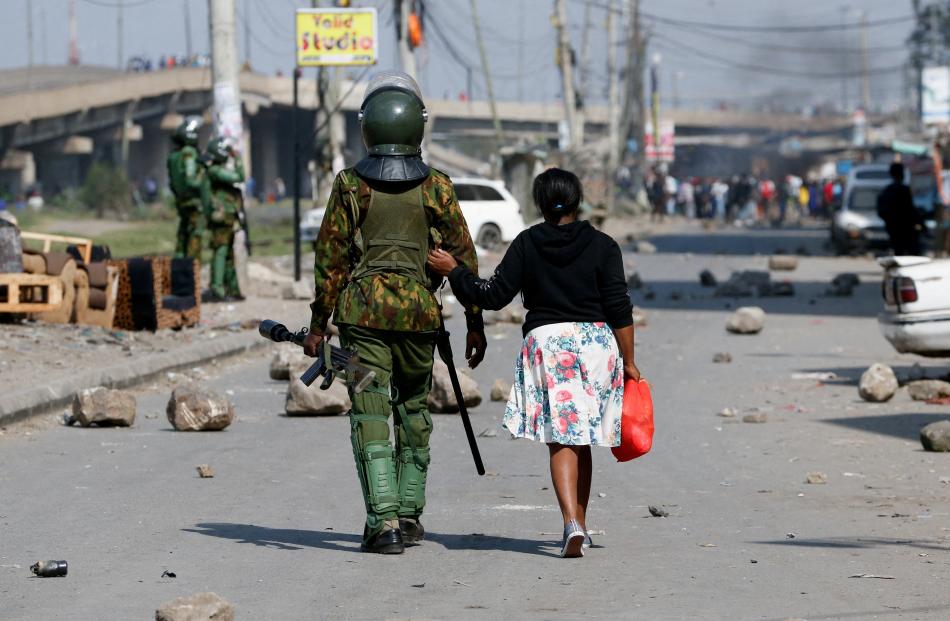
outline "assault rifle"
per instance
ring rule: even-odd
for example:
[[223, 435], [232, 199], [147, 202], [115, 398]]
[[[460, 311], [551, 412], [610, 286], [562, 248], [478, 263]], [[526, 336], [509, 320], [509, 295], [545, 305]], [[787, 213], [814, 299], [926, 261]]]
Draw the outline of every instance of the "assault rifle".
[[[324, 378], [320, 386], [322, 390], [328, 389], [337, 375], [343, 375], [346, 382], [352, 386], [355, 393], [362, 392], [375, 378], [375, 372], [360, 363], [356, 352], [332, 345], [326, 337], [318, 348], [317, 359], [299, 378], [302, 383], [309, 387], [319, 376]], [[302, 347], [308, 332], [306, 328], [291, 333], [284, 325], [272, 320], [262, 320], [259, 326], [259, 332], [263, 337], [275, 342], [291, 342]]]

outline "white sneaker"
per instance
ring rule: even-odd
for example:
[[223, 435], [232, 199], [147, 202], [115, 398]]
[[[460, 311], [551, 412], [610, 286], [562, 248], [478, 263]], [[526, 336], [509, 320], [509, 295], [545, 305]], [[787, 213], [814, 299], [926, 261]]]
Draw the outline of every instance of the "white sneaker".
[[564, 528], [561, 558], [575, 558], [584, 556], [584, 542], [587, 535], [576, 520], [571, 520]]

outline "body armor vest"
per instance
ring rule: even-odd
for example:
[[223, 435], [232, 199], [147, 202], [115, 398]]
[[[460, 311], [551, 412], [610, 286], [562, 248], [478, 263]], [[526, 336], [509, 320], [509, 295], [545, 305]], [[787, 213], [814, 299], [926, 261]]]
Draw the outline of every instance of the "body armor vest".
[[429, 249], [429, 224], [423, 203], [421, 184], [401, 194], [388, 194], [372, 190], [366, 217], [359, 229], [356, 242], [360, 255], [357, 263], [351, 274], [351, 280], [356, 281], [369, 276], [386, 273], [398, 274], [409, 277], [429, 288], [431, 284], [426, 273], [426, 262]]

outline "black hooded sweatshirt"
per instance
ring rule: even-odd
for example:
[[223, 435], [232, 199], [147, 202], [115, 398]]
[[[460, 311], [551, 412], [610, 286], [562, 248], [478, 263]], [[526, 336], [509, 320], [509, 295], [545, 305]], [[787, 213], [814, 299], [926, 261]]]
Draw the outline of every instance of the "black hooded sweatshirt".
[[617, 243], [609, 236], [596, 230], [586, 221], [577, 221], [564, 225], [556, 225], [546, 222], [535, 225], [524, 231], [514, 240], [491, 278], [483, 280], [463, 266], [456, 267], [448, 276], [454, 294], [464, 303], [492, 310], [504, 308], [520, 290], [527, 313], [523, 329], [525, 335], [533, 329], [543, 325], [566, 322], [605, 322], [612, 328], [617, 329], [632, 325], [631, 305], [624, 275], [621, 251]]

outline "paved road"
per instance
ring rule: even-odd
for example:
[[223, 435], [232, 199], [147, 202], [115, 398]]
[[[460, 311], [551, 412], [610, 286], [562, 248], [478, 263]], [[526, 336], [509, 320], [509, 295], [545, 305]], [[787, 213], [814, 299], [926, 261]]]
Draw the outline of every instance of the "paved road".
[[[950, 619], [950, 521], [949, 455], [923, 453], [915, 436], [921, 424], [949, 416], [946, 407], [915, 404], [903, 393], [887, 404], [871, 405], [857, 400], [855, 378], [876, 359], [906, 370], [917, 358], [894, 354], [878, 332], [874, 317], [878, 305], [873, 262], [855, 259], [810, 258], [786, 277], [800, 284], [795, 300], [762, 300], [769, 313], [766, 331], [755, 337], [730, 336], [722, 329], [729, 310], [695, 282], [698, 271], [708, 265], [721, 278], [733, 269], [765, 266], [764, 256], [700, 254], [729, 246], [707, 233], [687, 230], [679, 246], [694, 253], [628, 257], [657, 294], [652, 301], [635, 296], [651, 321], [638, 335], [638, 364], [655, 386], [658, 427], [654, 453], [631, 464], [616, 464], [606, 450], [596, 451], [590, 527], [604, 531], [586, 558], [558, 559], [559, 515], [547, 477], [545, 447], [498, 436], [479, 438], [489, 475], [475, 477], [458, 419], [443, 415], [436, 420], [427, 525], [429, 540], [400, 557], [376, 557], [358, 553], [361, 513], [345, 418], [289, 418], [281, 415], [285, 385], [267, 379], [265, 358], [251, 358], [212, 374], [211, 385], [234, 394], [239, 420], [223, 433], [186, 434], [170, 431], [163, 414], [169, 386], [141, 391], [137, 426], [123, 430], [33, 426], [8, 430], [0, 439], [0, 619], [147, 619], [164, 600], [212, 589], [234, 603], [241, 619], [343, 618], [574, 619], [587, 618], [726, 619]], [[492, 326], [489, 358], [475, 374], [486, 393], [492, 379], [507, 376], [519, 336], [517, 326]], [[857, 270], [866, 281], [852, 300], [820, 297], [828, 278], [843, 270]], [[64, 579], [32, 579], [27, 566], [38, 558], [68, 559], [71, 573]], [[725, 406], [768, 413], [765, 425], [734, 422], [715, 416]], [[502, 405], [488, 402], [474, 411], [476, 430], [498, 428]], [[792, 372], [833, 371], [842, 379], [824, 383], [791, 379]], [[815, 470], [828, 474], [827, 485], [806, 485], [804, 477]], [[202, 481], [194, 470], [198, 463], [211, 463], [217, 476]], [[649, 518], [647, 504], [666, 507], [670, 518]], [[711, 364], [718, 351], [732, 352], [732, 364]], [[851, 578], [860, 573], [894, 578]]]

